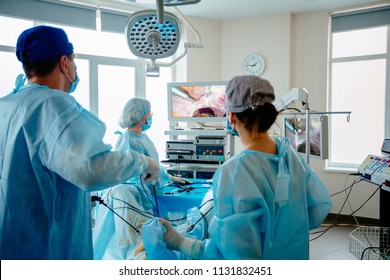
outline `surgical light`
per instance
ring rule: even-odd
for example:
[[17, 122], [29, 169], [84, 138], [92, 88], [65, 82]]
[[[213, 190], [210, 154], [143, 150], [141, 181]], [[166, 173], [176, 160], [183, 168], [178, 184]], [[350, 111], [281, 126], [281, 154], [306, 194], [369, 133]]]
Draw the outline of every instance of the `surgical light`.
[[157, 63], [156, 60], [172, 56], [174, 55], [180, 42], [180, 28], [179, 21], [173, 13], [165, 12], [163, 21], [160, 25], [161, 17], [161, 12], [154, 10], [145, 10], [136, 12], [131, 15], [125, 27], [125, 34], [127, 42], [131, 52], [136, 56], [150, 60], [146, 66], [146, 76], [153, 77], [159, 77], [159, 67], [169, 67], [171, 66], [186, 55], [189, 48], [203, 48], [199, 34], [193, 26], [186, 20], [184, 16], [177, 7], [173, 7], [180, 18], [197, 36], [198, 40], [198, 43], [184, 43], [184, 52], [169, 62]]
[[139, 57], [153, 60], [172, 56], [177, 50], [180, 40], [180, 30], [178, 20], [173, 14], [165, 12], [164, 21], [160, 26], [157, 20], [157, 16], [155, 10], [144, 10], [132, 14], [127, 23], [125, 32], [127, 41], [130, 49], [133, 54]]

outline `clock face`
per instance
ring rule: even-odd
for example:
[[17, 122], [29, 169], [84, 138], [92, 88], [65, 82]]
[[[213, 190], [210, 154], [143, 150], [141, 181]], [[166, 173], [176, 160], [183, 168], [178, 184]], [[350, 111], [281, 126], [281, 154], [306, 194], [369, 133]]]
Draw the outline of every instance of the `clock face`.
[[263, 57], [259, 54], [250, 54], [252, 55], [248, 55], [244, 60], [243, 64], [243, 68], [245, 73], [251, 75], [258, 75], [262, 74], [265, 68], [265, 61]]

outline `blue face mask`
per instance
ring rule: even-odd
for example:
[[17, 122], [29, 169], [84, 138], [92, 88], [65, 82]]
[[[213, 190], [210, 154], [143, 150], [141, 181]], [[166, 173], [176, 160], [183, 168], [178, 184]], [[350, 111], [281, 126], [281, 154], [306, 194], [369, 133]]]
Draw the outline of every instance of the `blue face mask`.
[[69, 61], [70, 62], [74, 65], [74, 68], [76, 73], [76, 77], [74, 81], [72, 81], [70, 77], [66, 74], [66, 75], [71, 82], [70, 87], [68, 92], [69, 94], [73, 93], [76, 89], [79, 82], [79, 78], [77, 74], [77, 68], [73, 62], [67, 58]]
[[239, 136], [239, 135], [237, 131], [232, 128], [230, 124], [229, 119], [227, 119], [227, 127], [226, 127], [229, 132], [234, 136], [240, 137]]
[[152, 118], [150, 117], [147, 118], [147, 123], [141, 125], [142, 132], [143, 131], [147, 130], [151, 127], [152, 123]]
[[76, 73], [76, 77], [75, 81], [70, 84], [70, 87], [68, 92], [69, 94], [73, 93], [76, 89], [80, 79], [79, 78], [77, 74]]

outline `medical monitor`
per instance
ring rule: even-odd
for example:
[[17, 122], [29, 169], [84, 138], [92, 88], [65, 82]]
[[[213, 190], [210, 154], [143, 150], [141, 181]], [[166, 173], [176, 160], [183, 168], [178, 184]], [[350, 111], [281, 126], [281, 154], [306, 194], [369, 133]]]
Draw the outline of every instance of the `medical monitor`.
[[[329, 155], [328, 154], [328, 120], [327, 116], [319, 116], [315, 115], [310, 117], [310, 156], [315, 158], [322, 159], [327, 159]], [[284, 119], [284, 127], [285, 137], [290, 140], [290, 144], [297, 152], [301, 153], [306, 154], [306, 118], [299, 117], [294, 117]]]
[[203, 123], [214, 122], [221, 122], [226, 121], [225, 93], [227, 82], [221, 81], [216, 81], [212, 82], [194, 82], [172, 83], [168, 83], [167, 87], [168, 103], [168, 120], [172, 122], [199, 122]]

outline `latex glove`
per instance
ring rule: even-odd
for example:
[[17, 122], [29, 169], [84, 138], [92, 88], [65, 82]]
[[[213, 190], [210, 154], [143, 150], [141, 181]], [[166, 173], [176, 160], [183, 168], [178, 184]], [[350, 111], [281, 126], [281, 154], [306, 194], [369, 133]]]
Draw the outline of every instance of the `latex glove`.
[[169, 176], [169, 180], [176, 183], [185, 184], [190, 184], [192, 183], [188, 180], [181, 177], [171, 176], [173, 175], [168, 174]]
[[158, 162], [149, 157], [145, 157], [147, 161], [148, 166], [144, 173], [146, 173], [145, 181], [148, 182], [158, 181], [159, 180], [161, 175], [160, 166]]
[[175, 230], [167, 220], [160, 218], [160, 220], [163, 224], [165, 226], [166, 230], [163, 235], [163, 239], [165, 243], [166, 243], [168, 248], [174, 250], [179, 251], [180, 246], [184, 241], [184, 236], [182, 236], [179, 232]]
[[164, 242], [166, 243], [168, 248], [181, 252], [192, 259], [199, 259], [200, 250], [202, 243], [201, 241], [185, 237], [175, 230], [167, 220], [160, 218], [160, 220], [166, 228], [166, 232], [164, 233], [163, 238]]

